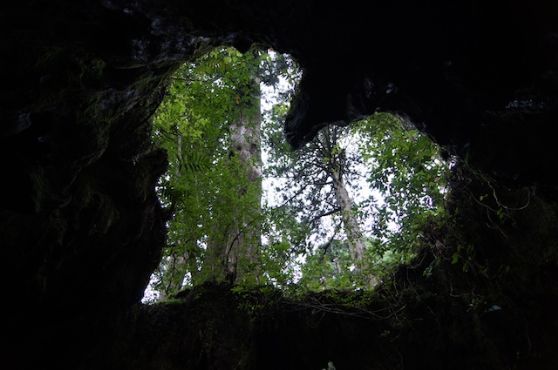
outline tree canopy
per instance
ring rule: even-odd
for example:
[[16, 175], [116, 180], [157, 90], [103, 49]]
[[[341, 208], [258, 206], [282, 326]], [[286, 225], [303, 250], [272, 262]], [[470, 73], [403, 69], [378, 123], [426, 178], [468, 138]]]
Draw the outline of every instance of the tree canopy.
[[331, 288], [346, 289], [373, 288], [398, 264], [407, 262], [413, 255], [422, 228], [430, 219], [442, 217], [447, 165], [440, 159], [437, 146], [402, 118], [390, 113], [379, 113], [347, 127], [330, 125], [322, 130], [300, 150], [293, 151], [284, 140], [282, 124], [301, 72], [290, 57], [278, 53], [253, 50], [243, 54], [231, 48], [221, 47], [181, 66], [171, 79], [166, 97], [153, 118], [154, 127], [153, 142], [168, 151], [169, 171], [161, 178], [158, 189], [161, 200], [172, 212], [163, 259], [152, 280], [154, 289], [164, 296], [170, 296], [184, 287], [210, 281], [225, 281], [237, 285], [272, 285], [287, 288], [296, 284], [304, 289], [317, 290]]

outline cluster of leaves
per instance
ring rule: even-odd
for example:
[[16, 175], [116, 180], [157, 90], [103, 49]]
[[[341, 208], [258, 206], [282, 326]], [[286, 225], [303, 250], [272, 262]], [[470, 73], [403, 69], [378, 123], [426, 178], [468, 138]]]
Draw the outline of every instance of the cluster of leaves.
[[154, 116], [154, 143], [168, 150], [169, 170], [161, 179], [158, 189], [163, 204], [172, 210], [173, 217], [168, 226], [167, 244], [161, 264], [155, 274], [155, 290], [169, 294], [175, 292], [183, 285], [185, 277], [189, 277], [191, 284], [205, 281], [203, 265], [208, 239], [218, 239], [225, 229], [238, 215], [238, 210], [249, 212], [250, 196], [239, 197], [239, 188], [255, 197], [258, 190], [246, 191], [252, 187], [245, 176], [239, 176], [243, 169], [237, 158], [231, 158], [228, 144], [230, 140], [230, 126], [237, 118], [241, 107], [250, 107], [249, 99], [256, 92], [246, 91], [251, 88], [250, 76], [257, 57], [254, 53], [241, 54], [232, 48], [217, 48], [194, 62], [184, 64], [173, 76], [166, 97]]
[[[362, 204], [368, 211], [371, 233], [376, 239], [376, 253], [396, 252], [411, 251], [415, 249], [424, 225], [431, 219], [441, 218], [445, 216], [444, 198], [447, 188], [447, 181], [449, 174], [449, 166], [440, 157], [438, 147], [425, 135], [416, 130], [412, 125], [395, 115], [387, 113], [378, 113], [368, 119], [354, 125], [352, 130], [362, 138], [359, 149], [368, 166], [367, 180], [370, 187], [377, 190], [381, 195], [381, 202], [371, 200]], [[409, 258], [404, 258], [401, 262], [406, 262]]]
[[[269, 176], [282, 177], [285, 190], [281, 192], [284, 203], [280, 206], [289, 209], [302, 224], [307, 225], [307, 244], [300, 270], [300, 284], [311, 290], [334, 288], [341, 289], [370, 288], [370, 279], [382, 280], [400, 264], [409, 262], [414, 256], [425, 225], [431, 221], [445, 217], [444, 200], [449, 165], [441, 160], [438, 147], [429, 139], [399, 117], [388, 113], [378, 113], [349, 127], [328, 126], [312, 141], [299, 151], [290, 151], [278, 142], [278, 127], [266, 135], [273, 153], [267, 169]], [[363, 265], [364, 269], [356, 269], [343, 223], [331, 177], [332, 165], [338, 166], [343, 175], [347, 190], [354, 196], [353, 218], [361, 225], [366, 248]], [[285, 112], [280, 106], [275, 114]], [[368, 194], [364, 198], [358, 194]]]
[[[257, 266], [249, 266], [262, 272], [258, 283], [287, 288], [295, 284], [310, 290], [363, 288], [371, 286], [370, 277], [380, 280], [395, 266], [412, 258], [423, 226], [432, 218], [442, 217], [447, 165], [439, 158], [438, 149], [427, 137], [408, 127], [402, 119], [392, 114], [380, 113], [348, 127], [328, 126], [300, 151], [293, 151], [283, 138], [283, 122], [300, 73], [291, 59], [279, 54], [252, 51], [243, 55], [231, 48], [217, 48], [196, 61], [184, 64], [173, 76], [167, 96], [154, 117], [154, 143], [168, 150], [170, 169], [161, 180], [158, 190], [162, 202], [173, 211], [173, 219], [169, 222], [167, 245], [162, 262], [154, 276], [154, 289], [166, 295], [173, 294], [186, 284], [197, 285], [209, 279], [208, 265], [215, 264], [208, 252], [208, 244], [229, 242], [223, 237], [238, 218], [254, 220], [245, 226], [255, 228], [259, 239]], [[260, 206], [261, 184], [249, 180], [242, 165], [231, 153], [231, 127], [243, 110], [260, 109], [253, 99], [265, 99], [253, 85], [254, 78], [276, 89], [271, 110], [264, 112], [261, 135], [264, 157], [263, 183], [273, 183], [265, 192]], [[357, 268], [346, 223], [349, 217], [363, 231], [358, 236], [365, 245], [364, 262]], [[332, 176], [338, 176], [352, 201], [351, 211], [343, 214], [339, 202], [339, 182], [335, 185]]]

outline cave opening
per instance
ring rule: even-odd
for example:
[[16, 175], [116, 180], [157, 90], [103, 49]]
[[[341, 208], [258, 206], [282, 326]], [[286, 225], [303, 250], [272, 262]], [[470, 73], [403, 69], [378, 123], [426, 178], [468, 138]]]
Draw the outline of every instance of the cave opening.
[[349, 127], [331, 124], [319, 130], [307, 144], [294, 150], [285, 140], [284, 122], [302, 74], [301, 70], [290, 55], [253, 48], [243, 54], [231, 47], [220, 46], [193, 61], [185, 63], [171, 76], [167, 94], [154, 116], [153, 142], [167, 151], [170, 168], [161, 178], [157, 187], [159, 198], [172, 215], [167, 224], [168, 235], [161, 262], [151, 278], [143, 302], [164, 301], [204, 283], [228, 283], [236, 289], [271, 286], [291, 295], [330, 289], [354, 291], [373, 289], [385, 280], [389, 280], [400, 265], [410, 263], [418, 254], [423, 229], [428, 224], [441, 224], [445, 217], [444, 200], [448, 185], [449, 166], [440, 155], [440, 149], [425, 135], [418, 132], [410, 121], [394, 113], [380, 113], [358, 120]]

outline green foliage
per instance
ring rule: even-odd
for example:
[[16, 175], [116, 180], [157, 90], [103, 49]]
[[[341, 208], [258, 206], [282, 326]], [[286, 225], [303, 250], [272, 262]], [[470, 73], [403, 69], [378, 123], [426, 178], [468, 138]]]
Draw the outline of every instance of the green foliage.
[[322, 247], [314, 251], [309, 252], [306, 258], [306, 261], [302, 268], [302, 276], [300, 282], [301, 285], [310, 290], [337, 289], [354, 289], [359, 285], [357, 281], [359, 276], [351, 272], [351, 266], [354, 262], [349, 253], [349, 249], [340, 241], [336, 240], [331, 242], [327, 249]]
[[191, 283], [198, 283], [210, 278], [202, 267], [206, 254], [208, 243], [225, 244], [226, 229], [231, 227], [238, 218], [253, 219], [260, 217], [259, 212], [251, 207], [254, 201], [259, 202], [260, 189], [248, 181], [247, 176], [240, 175], [246, 170], [238, 158], [230, 155], [230, 125], [242, 114], [247, 115], [252, 107], [249, 100], [257, 97], [251, 89], [250, 77], [258, 56], [251, 52], [243, 55], [231, 48], [218, 48], [196, 61], [184, 64], [172, 77], [167, 96], [154, 116], [154, 142], [167, 150], [169, 159], [169, 171], [161, 180], [158, 190], [163, 203], [173, 211], [173, 219], [169, 222], [167, 245], [162, 263], [156, 274], [156, 289], [167, 294], [175, 293], [183, 284], [184, 277], [189, 274]]
[[381, 240], [380, 249], [397, 251], [410, 250], [415, 246], [422, 229], [428, 220], [444, 216], [444, 195], [447, 189], [448, 165], [440, 159], [438, 147], [426, 136], [413, 128], [405, 127], [403, 122], [399, 117], [386, 113], [379, 113], [353, 126], [353, 131], [362, 137], [360, 149], [363, 158], [369, 165], [368, 181], [371, 187], [380, 191], [384, 202], [370, 202], [366, 205], [373, 214], [373, 235]]
[[[251, 272], [250, 277], [236, 280], [239, 285], [271, 285], [288, 290], [295, 284], [309, 290], [370, 288], [397, 266], [413, 257], [422, 229], [427, 222], [444, 216], [443, 208], [447, 165], [439, 158], [438, 149], [427, 137], [405, 126], [400, 117], [382, 112], [349, 127], [328, 126], [300, 151], [293, 151], [283, 138], [283, 121], [289, 108], [288, 101], [301, 74], [292, 60], [284, 56], [253, 51], [243, 54], [231, 48], [217, 48], [194, 62], [185, 63], [172, 77], [167, 96], [154, 117], [154, 144], [166, 149], [169, 156], [169, 172], [161, 179], [158, 189], [163, 204], [172, 210], [173, 218], [168, 224], [168, 239], [163, 260], [155, 275], [155, 289], [167, 296], [174, 294], [185, 285], [197, 285], [209, 280], [225, 280], [224, 254], [234, 241], [231, 235], [252, 235], [249, 244], [254, 248], [248, 258], [240, 253], [237, 261], [238, 269]], [[259, 113], [260, 90], [254, 80], [275, 87], [276, 96], [271, 109], [264, 114], [261, 137], [265, 161], [263, 180], [275, 183], [262, 203], [261, 182], [250, 180], [246, 166], [234, 153], [231, 125], [239, 120]], [[351, 209], [340, 212], [339, 184], [333, 185], [333, 177], [337, 177], [352, 199]], [[356, 238], [364, 242], [362, 261], [355, 261], [354, 248]], [[359, 229], [356, 234], [348, 231], [347, 221], [352, 219]], [[369, 197], [353, 196], [365, 192]]]
[[[439, 156], [438, 149], [429, 138], [409, 127], [397, 116], [386, 113], [379, 113], [353, 125], [350, 129], [330, 126], [320, 132], [315, 139], [298, 152], [293, 152], [278, 142], [279, 125], [271, 128], [266, 137], [272, 150], [271, 163], [267, 168], [268, 175], [285, 178], [282, 207], [289, 208], [291, 213], [307, 226], [307, 240], [313, 239], [304, 254], [305, 260], [301, 267], [300, 284], [312, 290], [327, 289], [352, 289], [369, 287], [372, 279], [381, 280], [397, 266], [411, 260], [421, 240], [421, 233], [427, 223], [444, 217], [444, 197], [448, 167]], [[363, 230], [366, 247], [364, 259], [358, 269], [350, 251], [350, 241], [344, 225], [332, 179], [333, 172], [342, 173], [347, 186], [355, 195], [365, 190], [373, 195], [354, 203], [352, 216], [360, 225]], [[271, 116], [275, 118], [286, 112], [283, 106], [278, 106]], [[365, 178], [368, 190], [361, 188]]]
[[266, 241], [262, 247], [262, 258], [263, 268], [267, 282], [280, 287], [286, 287], [295, 283], [296, 270], [297, 266], [293, 262], [297, 257], [305, 253], [306, 249], [306, 239], [309, 232], [308, 225], [304, 224], [297, 220], [296, 215], [288, 207], [267, 207], [265, 211], [265, 220], [262, 231]]

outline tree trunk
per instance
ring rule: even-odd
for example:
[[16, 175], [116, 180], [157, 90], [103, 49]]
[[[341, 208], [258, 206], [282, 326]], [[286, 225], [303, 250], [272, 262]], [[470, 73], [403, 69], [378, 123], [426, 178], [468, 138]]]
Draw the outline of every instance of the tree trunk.
[[[354, 211], [354, 203], [347, 190], [339, 170], [333, 169], [331, 173], [335, 195], [340, 210], [345, 232], [347, 236], [348, 243], [350, 248], [351, 257], [354, 262], [357, 273], [360, 272], [369, 273], [366, 272], [365, 249], [366, 249], [363, 234], [357, 218]], [[367, 282], [370, 287], [374, 287], [377, 283], [377, 277], [370, 275]]]
[[355, 264], [360, 265], [364, 258], [365, 245], [364, 243], [362, 231], [354, 213], [354, 203], [348, 192], [342, 179], [338, 171], [334, 170], [332, 174], [333, 183], [336, 199], [340, 209], [343, 222], [348, 241], [351, 248], [351, 254]]
[[[239, 209], [234, 225], [229, 231], [226, 259], [226, 273], [236, 283], [260, 284], [261, 267], [260, 263], [261, 227], [260, 214], [262, 191], [261, 127], [260, 92], [260, 79], [252, 74], [250, 81], [249, 96], [241, 99], [238, 118], [230, 127], [231, 141], [231, 156], [239, 160], [247, 180], [247, 185], [239, 189], [239, 199], [245, 199], [248, 203], [247, 209]], [[242, 104], [242, 100], [248, 103]]]

